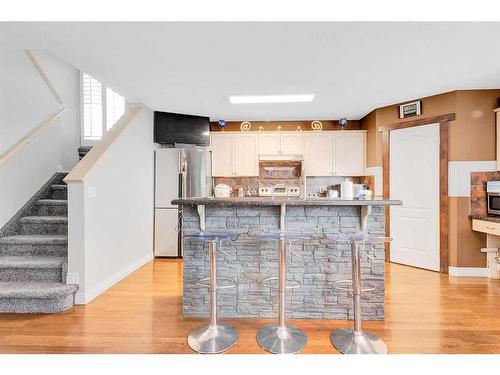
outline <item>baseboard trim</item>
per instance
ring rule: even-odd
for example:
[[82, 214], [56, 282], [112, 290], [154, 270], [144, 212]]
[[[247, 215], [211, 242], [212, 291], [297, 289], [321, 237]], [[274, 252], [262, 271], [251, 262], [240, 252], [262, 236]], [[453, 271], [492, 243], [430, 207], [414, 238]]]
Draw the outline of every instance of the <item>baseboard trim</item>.
[[474, 277], [488, 277], [489, 272], [487, 268], [471, 267], [454, 267], [450, 266], [449, 269], [449, 275], [452, 276]]
[[111, 276], [88, 290], [78, 291], [75, 296], [75, 304], [79, 305], [83, 305], [88, 303], [117, 283], [153, 259], [153, 254], [151, 253], [141, 258], [117, 272]]

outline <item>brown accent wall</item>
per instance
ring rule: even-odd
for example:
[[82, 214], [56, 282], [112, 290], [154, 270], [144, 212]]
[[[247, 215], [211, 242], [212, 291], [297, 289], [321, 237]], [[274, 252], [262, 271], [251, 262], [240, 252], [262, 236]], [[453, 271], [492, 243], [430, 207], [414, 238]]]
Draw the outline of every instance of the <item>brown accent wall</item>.
[[366, 167], [374, 167], [382, 165], [382, 149], [381, 134], [377, 132], [376, 109], [364, 117], [360, 122], [360, 128], [367, 130]]
[[486, 267], [486, 258], [485, 254], [480, 252], [480, 248], [486, 247], [486, 234], [479, 232], [473, 231], [471, 227], [471, 220], [468, 218], [469, 212], [470, 197], [450, 197], [450, 245], [449, 260], [450, 266], [461, 267]]
[[[422, 98], [422, 115], [405, 119], [399, 119], [399, 103], [374, 110], [360, 120], [361, 129], [367, 130], [367, 167], [382, 166], [382, 134], [377, 130], [380, 126], [426, 118], [451, 113], [456, 113], [456, 120], [449, 123], [449, 161], [463, 161], [496, 160], [496, 140], [495, 116], [493, 109], [500, 105], [500, 89], [492, 90], [464, 90], [454, 91]], [[449, 265], [461, 267], [484, 267], [486, 263], [484, 254], [480, 253], [479, 249], [486, 246], [486, 235], [471, 230], [471, 221], [468, 217], [470, 210], [470, 197], [449, 197]]]
[[[281, 131], [296, 131], [299, 125], [303, 131], [312, 131], [311, 126], [311, 122], [314, 120], [305, 120], [303, 121], [250, 121], [251, 125], [250, 131], [257, 131], [260, 125], [262, 126], [264, 131], [276, 131], [278, 126], [281, 126]], [[319, 120], [323, 126], [323, 130], [342, 130], [338, 124], [338, 120]], [[224, 130], [227, 131], [240, 131], [240, 126], [243, 121], [228, 121]], [[360, 130], [360, 120], [348, 120], [348, 125], [344, 128], [347, 130]], [[211, 131], [221, 131], [221, 129], [217, 122], [211, 122], [210, 127]]]
[[457, 91], [457, 102], [456, 119], [451, 125], [449, 130], [450, 142], [449, 156], [451, 161], [496, 160], [496, 145], [495, 138], [496, 134], [495, 123], [495, 114], [492, 110], [499, 105], [500, 90], [468, 90], [466, 91]]

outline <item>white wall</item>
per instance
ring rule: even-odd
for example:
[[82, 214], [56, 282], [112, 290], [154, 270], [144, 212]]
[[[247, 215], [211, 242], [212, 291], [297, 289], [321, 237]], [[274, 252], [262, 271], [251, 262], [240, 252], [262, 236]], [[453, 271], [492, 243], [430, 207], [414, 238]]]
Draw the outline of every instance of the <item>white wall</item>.
[[10, 159], [0, 165], [0, 229], [55, 172], [72, 168], [78, 160], [77, 151], [80, 139], [79, 71], [73, 66], [62, 61], [48, 51], [32, 51], [65, 103], [61, 106], [56, 100], [24, 50], [17, 50], [0, 50], [0, 155], [6, 151], [34, 128], [47, 120], [64, 106], [68, 109], [60, 118], [52, 123], [40, 133], [38, 137], [24, 147]]
[[153, 183], [154, 179], [153, 164], [153, 112], [149, 109], [145, 108], [119, 136], [117, 137], [80, 183], [69, 183], [69, 259], [68, 282], [78, 281], [80, 288], [76, 297], [76, 303], [82, 304], [88, 302], [120, 280], [153, 258]]

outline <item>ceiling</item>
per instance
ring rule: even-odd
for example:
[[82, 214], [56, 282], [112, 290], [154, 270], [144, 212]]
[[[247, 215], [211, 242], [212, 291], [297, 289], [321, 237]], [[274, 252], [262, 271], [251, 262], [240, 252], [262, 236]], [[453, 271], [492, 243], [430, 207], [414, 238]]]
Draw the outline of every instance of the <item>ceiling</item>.
[[[459, 89], [500, 88], [500, 23], [306, 23], [179, 23], [164, 22], [156, 23], [40, 23], [0, 23], [0, 48], [17, 48], [48, 49], [63, 59], [94, 76], [132, 101], [144, 103], [152, 109], [209, 116], [214, 120], [289, 120], [349, 118], [358, 120], [375, 108], [434, 94]], [[261, 104], [230, 104], [227, 95], [311, 94], [317, 94], [312, 103]]]

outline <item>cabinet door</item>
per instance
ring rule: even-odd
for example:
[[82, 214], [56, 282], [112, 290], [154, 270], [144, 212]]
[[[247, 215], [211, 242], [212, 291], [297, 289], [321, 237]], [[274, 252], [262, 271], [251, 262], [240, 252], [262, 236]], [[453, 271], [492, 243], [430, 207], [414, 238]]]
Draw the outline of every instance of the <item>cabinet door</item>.
[[323, 133], [319, 132], [317, 133], [303, 134], [305, 172], [306, 176], [329, 176], [333, 174], [333, 162], [332, 147], [333, 145], [331, 133]]
[[268, 134], [263, 133], [259, 134], [259, 153], [262, 154], [275, 154], [279, 153], [279, 143], [280, 139], [278, 134]]
[[234, 176], [258, 176], [258, 136], [255, 134], [246, 134], [238, 134], [234, 136]]
[[365, 174], [365, 132], [354, 132], [344, 131], [342, 132], [338, 132], [333, 135], [333, 150], [334, 154], [333, 158], [334, 162], [334, 174], [341, 176], [359, 176]]
[[281, 134], [281, 144], [280, 151], [284, 154], [303, 154], [303, 135], [299, 132], [295, 132], [293, 133], [285, 133]]
[[215, 177], [232, 177], [234, 174], [233, 162], [233, 158], [234, 136], [230, 134], [223, 134], [213, 133], [211, 136], [212, 164], [212, 175]]

